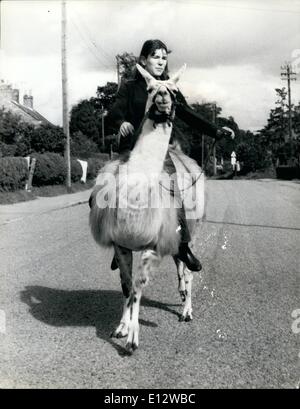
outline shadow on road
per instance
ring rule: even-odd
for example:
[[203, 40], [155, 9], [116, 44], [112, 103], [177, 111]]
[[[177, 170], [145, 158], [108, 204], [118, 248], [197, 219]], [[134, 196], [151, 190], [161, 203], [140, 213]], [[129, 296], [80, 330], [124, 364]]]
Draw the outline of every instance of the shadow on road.
[[[117, 351], [121, 356], [128, 355], [125, 349], [117, 343], [109, 336], [118, 324], [121, 317], [122, 305], [122, 293], [118, 291], [106, 290], [84, 290], [72, 291], [62, 290], [38, 286], [27, 286], [21, 293], [20, 297], [22, 301], [30, 307], [30, 312], [34, 318], [47, 324], [55, 326], [95, 326], [97, 336], [110, 343]], [[142, 298], [141, 306], [150, 307], [164, 310], [179, 317], [179, 313], [169, 307], [180, 305], [172, 305], [166, 304], [146, 298]], [[158, 325], [150, 321], [140, 320], [140, 325], [154, 327]]]

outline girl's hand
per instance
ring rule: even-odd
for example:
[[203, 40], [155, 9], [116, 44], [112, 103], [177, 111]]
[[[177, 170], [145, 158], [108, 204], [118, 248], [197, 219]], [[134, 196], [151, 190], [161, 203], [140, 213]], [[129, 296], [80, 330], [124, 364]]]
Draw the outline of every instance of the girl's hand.
[[216, 137], [217, 140], [219, 140], [223, 138], [230, 137], [232, 138], [230, 139], [234, 139], [235, 135], [234, 131], [230, 128], [225, 126], [217, 130]]
[[233, 130], [230, 128], [225, 126], [221, 128], [229, 133], [227, 134], [230, 135], [231, 139], [234, 139], [235, 138], [235, 134]]
[[120, 127], [119, 131], [122, 137], [125, 137], [129, 135], [134, 133], [134, 128], [132, 124], [128, 122], [123, 122]]

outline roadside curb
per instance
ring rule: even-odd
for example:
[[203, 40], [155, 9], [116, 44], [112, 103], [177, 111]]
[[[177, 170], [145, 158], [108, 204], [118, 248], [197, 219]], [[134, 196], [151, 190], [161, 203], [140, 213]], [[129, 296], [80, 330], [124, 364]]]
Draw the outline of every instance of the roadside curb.
[[14, 222], [22, 220], [26, 218], [49, 213], [56, 211], [74, 207], [82, 205], [87, 205], [88, 201], [89, 201], [90, 189], [76, 194], [79, 195], [72, 198], [68, 195], [61, 195], [65, 197], [57, 196], [49, 198], [43, 197], [37, 197], [37, 200], [31, 201], [21, 202], [11, 205], [6, 205], [0, 206], [0, 226], [6, 225]]

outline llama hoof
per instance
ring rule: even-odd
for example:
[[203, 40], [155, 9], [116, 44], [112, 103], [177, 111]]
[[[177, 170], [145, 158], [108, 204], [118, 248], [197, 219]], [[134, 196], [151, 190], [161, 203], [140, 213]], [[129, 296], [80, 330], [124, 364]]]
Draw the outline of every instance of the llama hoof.
[[128, 354], [132, 355], [134, 351], [138, 348], [138, 345], [135, 343], [127, 343], [125, 347], [127, 352], [128, 352]]
[[182, 322], [188, 322], [192, 321], [192, 315], [190, 314], [185, 314], [187, 315], [182, 314], [179, 318], [179, 321]]
[[124, 335], [122, 332], [117, 332], [119, 333], [116, 333], [115, 337], [118, 338], [123, 338], [127, 336], [126, 332]]
[[128, 334], [128, 329], [126, 325], [124, 324], [120, 324], [118, 328], [114, 331], [111, 333], [110, 337], [113, 338], [123, 338], [127, 336]]

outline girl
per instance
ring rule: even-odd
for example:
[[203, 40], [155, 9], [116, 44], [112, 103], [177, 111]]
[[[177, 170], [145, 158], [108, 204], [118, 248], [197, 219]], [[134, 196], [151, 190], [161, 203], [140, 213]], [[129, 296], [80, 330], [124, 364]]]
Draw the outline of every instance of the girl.
[[[119, 147], [120, 153], [133, 148], [138, 136], [138, 129], [144, 117], [146, 104], [148, 96], [146, 86], [146, 81], [137, 70], [134, 79], [122, 83], [116, 97], [115, 103], [109, 113], [108, 119], [114, 126], [120, 135], [120, 143]], [[153, 76], [157, 79], [164, 80], [168, 79], [168, 55], [170, 52], [165, 44], [161, 41], [157, 39], [155, 40], [147, 40], [144, 44], [141, 51], [139, 59], [139, 64]], [[176, 96], [176, 115], [182, 120], [202, 133], [218, 139], [231, 133], [220, 128], [203, 118], [189, 107], [183, 95], [179, 91]], [[184, 206], [178, 210], [178, 218], [181, 229], [181, 242], [179, 247], [179, 251], [176, 257], [183, 261], [191, 271], [200, 271], [202, 267], [199, 261], [193, 254], [188, 244], [191, 239], [186, 220]], [[112, 269], [119, 268], [114, 257], [111, 266]]]

